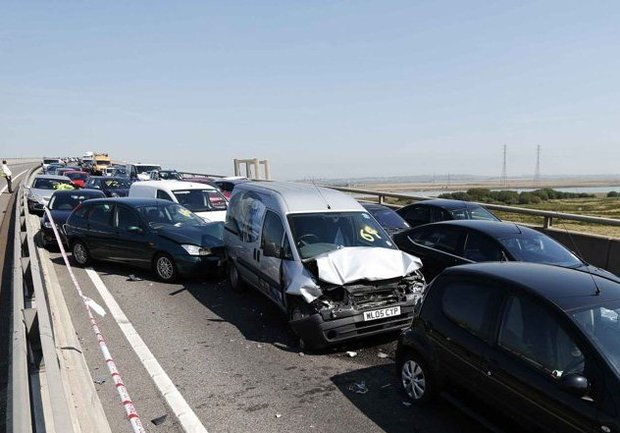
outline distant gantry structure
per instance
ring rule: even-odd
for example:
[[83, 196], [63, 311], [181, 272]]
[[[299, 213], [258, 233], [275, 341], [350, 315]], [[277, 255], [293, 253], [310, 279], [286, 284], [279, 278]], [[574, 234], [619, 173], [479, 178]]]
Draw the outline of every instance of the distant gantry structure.
[[[245, 176], [249, 179], [256, 179], [271, 180], [270, 167], [268, 160], [259, 160], [257, 157], [252, 159], [234, 159], [234, 170], [235, 176], [244, 176], [240, 173], [242, 173], [241, 166], [245, 164]], [[260, 167], [263, 167], [263, 173], [261, 174]]]
[[502, 187], [507, 187], [508, 185], [507, 172], [507, 145], [503, 145], [503, 162], [501, 176], [500, 182]]
[[539, 178], [541, 177], [540, 172], [540, 163], [541, 149], [541, 145], [537, 145], [537, 151], [536, 166], [534, 178], [534, 186], [540, 186], [541, 179]]

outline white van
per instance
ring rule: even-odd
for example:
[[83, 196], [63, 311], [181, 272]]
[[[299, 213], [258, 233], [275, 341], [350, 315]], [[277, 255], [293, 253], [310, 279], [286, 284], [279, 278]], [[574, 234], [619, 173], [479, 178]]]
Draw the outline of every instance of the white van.
[[174, 180], [165, 180], [163, 181], [150, 181], [134, 182], [129, 189], [129, 197], [157, 198], [171, 201], [181, 204], [208, 222], [224, 221], [228, 202], [224, 195], [215, 188], [204, 184]]
[[422, 265], [418, 258], [398, 250], [380, 224], [353, 198], [341, 192], [312, 185], [258, 181], [236, 185], [230, 200], [224, 232], [224, 242], [227, 254], [230, 285], [233, 290], [240, 290], [247, 284], [261, 291], [285, 312], [302, 345], [318, 348], [349, 340], [407, 328], [411, 323], [415, 308], [423, 293], [425, 282], [419, 270]]
[[125, 168], [127, 174], [130, 179], [141, 181], [146, 181], [150, 179], [150, 172], [156, 170], [160, 171], [162, 169], [161, 165], [156, 164], [140, 163], [128, 163]]

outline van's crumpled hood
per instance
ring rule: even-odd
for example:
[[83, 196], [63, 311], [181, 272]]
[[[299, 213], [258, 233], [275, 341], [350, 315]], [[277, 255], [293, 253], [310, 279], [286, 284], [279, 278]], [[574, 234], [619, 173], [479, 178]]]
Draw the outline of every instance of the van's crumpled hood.
[[349, 247], [338, 249], [315, 257], [318, 269], [318, 279], [336, 285], [344, 285], [361, 280], [376, 281], [403, 277], [422, 267], [422, 263], [420, 259], [402, 251], [394, 249], [371, 247]]
[[[346, 247], [319, 255], [314, 258], [318, 269], [318, 280], [331, 284], [340, 286], [363, 280], [370, 281], [387, 280], [406, 276], [423, 267], [420, 259], [416, 257], [399, 250], [373, 247]], [[311, 272], [304, 267], [304, 271], [295, 275], [285, 291], [290, 294], [302, 296], [309, 303], [323, 295], [322, 289], [315, 281]]]

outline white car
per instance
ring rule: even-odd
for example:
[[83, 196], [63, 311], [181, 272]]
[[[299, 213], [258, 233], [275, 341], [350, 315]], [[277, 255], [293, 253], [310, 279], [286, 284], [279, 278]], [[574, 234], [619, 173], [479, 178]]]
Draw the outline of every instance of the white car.
[[47, 175], [40, 175], [35, 177], [31, 186], [27, 187], [27, 202], [29, 212], [35, 214], [42, 215], [45, 207], [49, 201], [53, 193], [58, 190], [63, 188], [72, 189], [74, 188], [71, 179], [65, 176]]
[[226, 211], [228, 205], [228, 201], [224, 195], [214, 187], [204, 184], [174, 180], [162, 180], [158, 181], [150, 181], [134, 182], [129, 189], [128, 197], [157, 198], [172, 201], [182, 205], [202, 218], [207, 222], [225, 221]]

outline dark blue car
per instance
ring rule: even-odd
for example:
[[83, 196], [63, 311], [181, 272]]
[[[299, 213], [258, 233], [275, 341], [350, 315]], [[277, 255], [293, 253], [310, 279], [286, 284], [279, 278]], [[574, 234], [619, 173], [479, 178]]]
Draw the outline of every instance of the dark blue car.
[[124, 197], [128, 196], [129, 189], [133, 181], [126, 177], [91, 176], [84, 187], [86, 189], [94, 189], [102, 191], [106, 197]]
[[[48, 206], [54, 222], [55, 223], [62, 238], [64, 237], [64, 232], [63, 227], [72, 211], [76, 207], [81, 203], [86, 200], [97, 198], [106, 198], [102, 191], [94, 190], [64, 190], [54, 192], [50, 199]], [[41, 231], [42, 241], [45, 248], [57, 245], [57, 243], [52, 226], [46, 212], [41, 219]], [[63, 241], [66, 242], [64, 238]]]
[[166, 282], [174, 281], [179, 276], [218, 274], [224, 262], [223, 229], [223, 222], [208, 223], [183, 206], [166, 200], [137, 198], [109, 198], [86, 201], [70, 215], [65, 226], [68, 243], [76, 262], [83, 267], [93, 260], [102, 260], [115, 262], [152, 270], [159, 279]]

